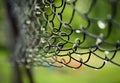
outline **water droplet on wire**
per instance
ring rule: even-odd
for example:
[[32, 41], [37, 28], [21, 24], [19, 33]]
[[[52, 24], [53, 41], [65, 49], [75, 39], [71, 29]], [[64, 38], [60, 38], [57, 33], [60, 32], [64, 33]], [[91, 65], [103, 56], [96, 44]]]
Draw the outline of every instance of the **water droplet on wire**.
[[100, 29], [105, 29], [106, 25], [103, 21], [99, 20], [97, 23]]
[[67, 0], [68, 3], [70, 0]]
[[81, 31], [80, 30], [76, 30], [76, 33], [81, 33]]
[[96, 41], [96, 45], [97, 45], [103, 41], [99, 38], [97, 38]]
[[103, 61], [106, 63], [109, 61], [105, 60]]
[[99, 35], [101, 38], [105, 36], [104, 35], [103, 33], [99, 33], [101, 34]]
[[46, 42], [45, 38], [41, 38], [41, 43], [46, 43]]
[[41, 27], [41, 31], [45, 31], [45, 28], [43, 27]]
[[31, 54], [29, 54], [28, 57], [31, 58], [34, 56]]
[[50, 7], [46, 5], [45, 7], [47, 8]]
[[42, 13], [39, 11], [34, 12], [38, 15]]
[[106, 56], [107, 55], [109, 54], [109, 51], [106, 51], [104, 52]]
[[26, 20], [26, 22], [24, 22], [28, 25], [32, 23], [31, 22], [30, 20]]
[[37, 5], [35, 5], [35, 9], [39, 9], [41, 8]]
[[30, 63], [31, 61], [31, 59], [27, 59], [27, 62]]

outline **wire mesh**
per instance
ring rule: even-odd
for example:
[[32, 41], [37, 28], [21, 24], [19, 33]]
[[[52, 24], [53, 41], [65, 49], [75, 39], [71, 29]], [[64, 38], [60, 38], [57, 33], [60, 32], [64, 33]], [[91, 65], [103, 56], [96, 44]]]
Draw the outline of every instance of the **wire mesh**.
[[52, 67], [50, 66], [59, 67], [63, 67], [65, 66], [76, 69], [81, 67], [82, 65], [87, 66], [94, 69], [101, 69], [108, 62], [109, 62], [115, 65], [120, 66], [119, 59], [117, 63], [117, 60], [115, 60], [119, 58], [120, 44], [120, 36], [119, 32], [120, 28], [120, 20], [119, 15], [120, 1], [118, 0], [38, 0], [20, 1], [16, 0], [16, 3], [14, 9], [16, 14], [16, 10], [19, 21], [19, 28], [20, 34], [18, 40], [18, 44], [16, 47], [16, 61], [22, 63], [26, 62], [29, 64], [25, 67], [37, 66]]

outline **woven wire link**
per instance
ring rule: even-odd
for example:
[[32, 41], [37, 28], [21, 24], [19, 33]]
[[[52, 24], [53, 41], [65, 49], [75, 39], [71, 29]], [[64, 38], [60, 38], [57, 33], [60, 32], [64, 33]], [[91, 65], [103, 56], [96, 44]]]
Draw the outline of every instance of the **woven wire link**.
[[[17, 61], [23, 62], [27, 62], [30, 66], [42, 66], [49, 67], [53, 66], [58, 67], [62, 67], [66, 66], [71, 68], [75, 68], [75, 69], [79, 68], [83, 65], [96, 69], [101, 69], [108, 62], [109, 62], [115, 65], [120, 66], [120, 65], [119, 61], [115, 60], [113, 59], [119, 56], [120, 46], [120, 34], [119, 36], [120, 25], [119, 20], [116, 20], [118, 16], [120, 1], [118, 0], [66, 0], [28, 0], [30, 1], [26, 1], [26, 7], [22, 7], [21, 10], [25, 19], [22, 18], [23, 21], [22, 28], [20, 28], [21, 33], [20, 38], [21, 38], [24, 51], [23, 55], [19, 55], [17, 59]], [[105, 10], [105, 11], [102, 9], [106, 4], [107, 6]], [[99, 6], [103, 6], [103, 7], [99, 7]]]

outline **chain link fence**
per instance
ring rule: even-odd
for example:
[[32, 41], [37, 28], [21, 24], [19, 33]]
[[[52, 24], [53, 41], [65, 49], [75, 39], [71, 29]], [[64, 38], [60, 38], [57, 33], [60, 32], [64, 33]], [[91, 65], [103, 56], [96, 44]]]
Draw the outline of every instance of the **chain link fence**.
[[[120, 18], [119, 14], [120, 2], [119, 0], [28, 0], [21, 0], [23, 1], [15, 0], [11, 0], [8, 2], [12, 3], [12, 14], [15, 18], [14, 22], [13, 26], [16, 27], [14, 30], [17, 29], [17, 34], [15, 42], [16, 42], [14, 49], [14, 54], [13, 59], [18, 63], [23, 63], [27, 66], [25, 67], [28, 68], [35, 66], [54, 67], [60, 67], [60, 68], [65, 66], [76, 69], [81, 67], [82, 65], [95, 69], [100, 69], [105, 66], [106, 63], [109, 62], [115, 65], [120, 66], [120, 62], [114, 58], [119, 57], [120, 45], [120, 36], [119, 32], [120, 28]], [[72, 64], [75, 63], [75, 65]]]

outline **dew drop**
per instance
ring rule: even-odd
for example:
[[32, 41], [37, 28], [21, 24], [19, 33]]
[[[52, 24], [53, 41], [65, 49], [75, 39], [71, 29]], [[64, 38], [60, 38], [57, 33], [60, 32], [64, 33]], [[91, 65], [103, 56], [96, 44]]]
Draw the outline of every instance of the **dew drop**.
[[105, 63], [109, 62], [105, 60], [104, 60]]
[[27, 62], [30, 63], [32, 61], [29, 59], [27, 59]]
[[35, 48], [34, 51], [36, 51], [36, 52], [40, 50], [37, 48]]
[[45, 28], [43, 27], [41, 27], [41, 31], [45, 31]]
[[29, 25], [30, 23], [31, 25], [31, 21], [30, 20], [26, 20], [26, 22], [25, 23]]
[[103, 33], [100, 33], [100, 36], [101, 38], [105, 36], [104, 35]]
[[53, 55], [52, 53], [47, 53], [46, 56], [49, 57]]
[[100, 29], [105, 29], [106, 25], [103, 21], [99, 20], [97, 23]]
[[40, 55], [40, 54], [36, 56], [38, 57], [42, 56]]
[[39, 11], [34, 12], [38, 15], [42, 13]]
[[41, 38], [41, 43], [46, 43], [46, 40], [43, 38]]
[[34, 58], [34, 61], [38, 61], [38, 59], [36, 58]]
[[46, 57], [42, 57], [43, 61], [45, 58]]
[[68, 3], [70, 0], [67, 0]]
[[73, 2], [75, 0], [65, 0], [68, 2]]
[[97, 45], [103, 41], [99, 38], [97, 38], [96, 42], [96, 46]]
[[81, 31], [80, 30], [76, 30], [76, 33], [81, 33]]
[[34, 56], [31, 54], [29, 54], [28, 57], [31, 58]]
[[45, 7], [47, 8], [50, 7], [46, 5]]
[[33, 49], [29, 48], [27, 49], [26, 50], [26, 51], [31, 52], [33, 52]]
[[109, 51], [106, 51], [104, 52], [106, 56], [107, 55], [109, 54]]
[[35, 5], [35, 9], [39, 9], [41, 8], [37, 5]]

